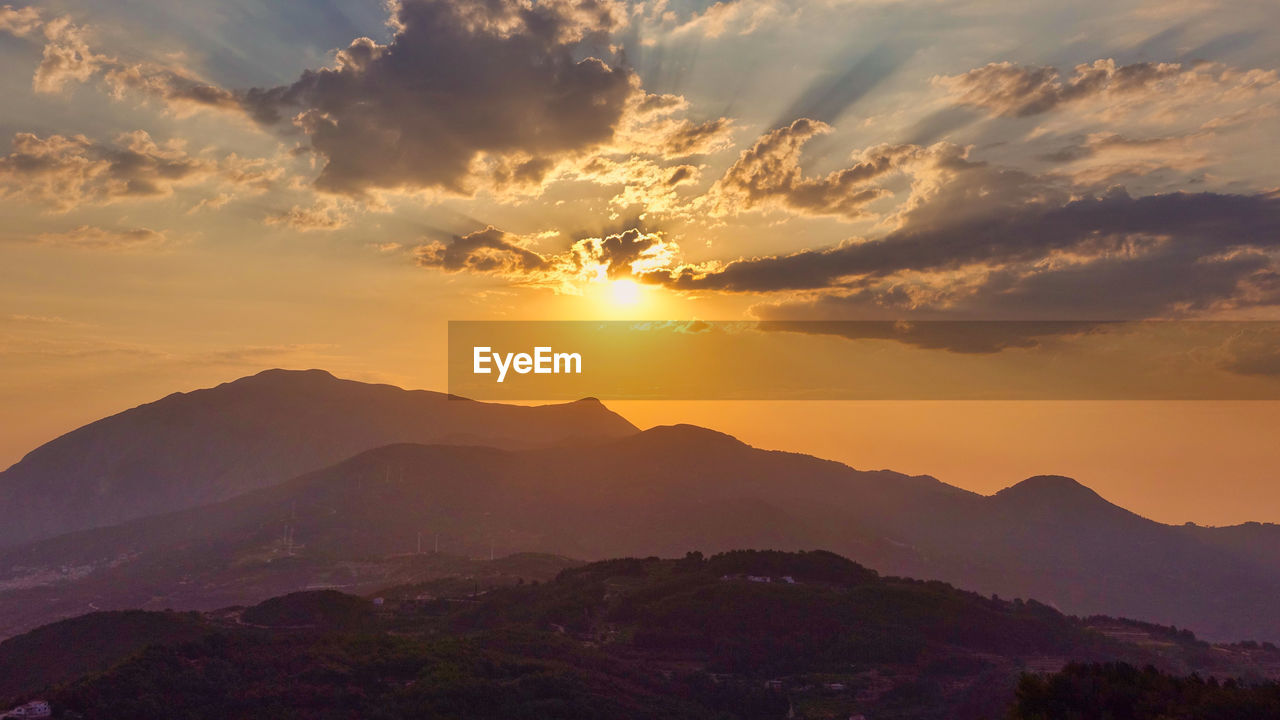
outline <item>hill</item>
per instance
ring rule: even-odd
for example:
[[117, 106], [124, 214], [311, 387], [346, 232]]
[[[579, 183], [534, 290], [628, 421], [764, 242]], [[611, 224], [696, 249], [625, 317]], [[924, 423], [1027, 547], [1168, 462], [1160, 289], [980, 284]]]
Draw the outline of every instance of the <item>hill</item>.
[[1239, 530], [1165, 526], [1120, 509], [1071, 479], [1035, 477], [988, 498], [934, 480], [884, 471], [866, 472], [808, 456], [755, 449], [721, 433], [689, 426], [657, 427], [618, 439], [515, 451], [492, 448], [401, 444], [371, 450], [322, 470], [212, 505], [55, 538], [0, 552], [0, 600], [0, 615], [23, 619], [14, 630], [80, 611], [88, 601], [101, 608], [138, 607], [202, 608], [256, 602], [272, 595], [319, 585], [358, 588], [393, 581], [435, 551], [473, 558], [528, 550], [578, 558], [683, 554], [691, 548], [713, 553], [737, 547], [832, 548], [889, 574], [938, 579], [1003, 597], [1036, 597], [1067, 613], [1130, 616], [1188, 628], [1216, 640], [1280, 640], [1280, 617], [1273, 600], [1280, 592], [1280, 569], [1265, 549], [1271, 537], [1267, 527]]
[[[1012, 707], [1021, 673], [1056, 670], [1077, 663], [1123, 662], [1153, 666], [1163, 672], [1229, 678], [1256, 672], [1258, 656], [1273, 661], [1280, 657], [1272, 648], [1260, 656], [1243, 655], [1152, 626], [1105, 618], [1112, 635], [1096, 630], [1101, 619], [1074, 619], [1033, 601], [1005, 601], [962, 591], [942, 583], [885, 577], [830, 552], [735, 551], [706, 558], [692, 553], [679, 560], [626, 558], [567, 569], [550, 582], [495, 585], [453, 593], [393, 588], [379, 594], [388, 599], [370, 614], [368, 601], [335, 593], [312, 593], [281, 598], [248, 610], [210, 613], [199, 638], [179, 634], [117, 658], [105, 671], [53, 686], [27, 688], [24, 697], [40, 692], [61, 712], [92, 718], [349, 717], [778, 718], [846, 718], [856, 714], [904, 719], [1002, 717]], [[316, 609], [337, 621], [250, 628], [248, 618], [258, 610], [279, 618], [315, 617]], [[1130, 631], [1130, 640], [1113, 637], [1116, 627]], [[99, 621], [96, 630], [115, 635]]]
[[81, 427], [36, 449], [0, 475], [0, 547], [223, 500], [331, 464], [371, 448], [401, 442], [526, 448], [571, 441], [620, 437], [637, 431], [635, 427], [594, 400], [551, 406], [529, 407], [482, 403], [435, 393], [341, 380], [323, 371], [270, 370], [215, 387], [172, 395]]
[[1150, 666], [1140, 669], [1126, 663], [1074, 664], [1049, 677], [1025, 676], [1018, 686], [1016, 706], [1010, 716], [1013, 720], [1071, 720], [1075, 718], [1108, 718], [1142, 720], [1149, 718], [1248, 718], [1252, 720], [1274, 720], [1280, 717], [1280, 682], [1239, 683], [1231, 679], [1222, 682], [1197, 676], [1181, 677], [1170, 675]]
[[209, 631], [210, 625], [197, 613], [126, 611], [93, 613], [57, 622], [0, 642], [0, 700], [107, 669], [134, 653], [154, 644], [189, 641], [201, 637]]

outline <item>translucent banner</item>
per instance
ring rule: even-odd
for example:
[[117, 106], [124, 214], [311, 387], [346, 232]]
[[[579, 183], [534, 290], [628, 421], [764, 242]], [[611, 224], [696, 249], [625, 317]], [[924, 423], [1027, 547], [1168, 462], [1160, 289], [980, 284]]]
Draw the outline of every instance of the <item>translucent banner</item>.
[[946, 400], [1280, 400], [1280, 322], [1167, 321], [1119, 322], [1066, 321], [970, 322], [934, 321], [708, 322], [696, 321], [456, 321], [449, 324], [449, 392], [474, 399], [508, 401], [599, 399], [710, 400]]

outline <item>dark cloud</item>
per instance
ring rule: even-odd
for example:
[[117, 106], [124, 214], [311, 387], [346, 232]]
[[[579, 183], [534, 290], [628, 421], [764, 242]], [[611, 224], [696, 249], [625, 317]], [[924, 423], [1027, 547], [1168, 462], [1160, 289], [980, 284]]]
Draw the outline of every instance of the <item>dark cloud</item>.
[[525, 247], [522, 239], [491, 226], [462, 236], [455, 236], [446, 243], [436, 242], [419, 247], [416, 251], [419, 264], [425, 267], [436, 267], [448, 272], [468, 271], [477, 273], [510, 276], [525, 276], [547, 270], [548, 261], [537, 253]]
[[[754, 307], [760, 319], [779, 322], [870, 320], [949, 321], [1027, 321], [1032, 325], [1003, 325], [976, 332], [961, 325], [892, 330], [892, 337], [924, 347], [946, 347], [967, 352], [993, 352], [1005, 347], [1037, 345], [1043, 337], [1079, 331], [1078, 327], [1036, 324], [1045, 321], [1112, 321], [1197, 316], [1217, 312], [1280, 305], [1280, 275], [1275, 254], [1280, 245], [1280, 194], [1173, 193], [1135, 197], [1120, 189], [1081, 197], [1060, 186], [1061, 180], [959, 159], [917, 175], [917, 180], [934, 188], [915, 197], [901, 217], [901, 227], [876, 240], [852, 240], [838, 246], [736, 261], [722, 266], [684, 267], [674, 272], [654, 271], [645, 279], [689, 291], [790, 292], [792, 297]], [[1098, 137], [1098, 144], [1129, 143], [1124, 137]], [[836, 335], [848, 332], [819, 325], [815, 331]]]
[[[1035, 189], [1034, 178], [1015, 172], [979, 168], [1002, 183], [967, 183], [981, 176], [962, 172], [955, 181], [960, 187], [908, 215], [905, 227], [880, 239], [788, 255], [737, 261], [709, 273], [687, 268], [666, 282], [680, 289], [716, 289], [760, 292], [825, 288], [848, 283], [851, 278], [865, 281], [908, 271], [921, 272], [951, 270], [978, 263], [999, 266], [1040, 261], [1068, 251], [1096, 259], [1093, 270], [1130, 262], [1129, 253], [1147, 262], [1211, 263], [1216, 255], [1257, 247], [1273, 247], [1280, 242], [1280, 197], [1275, 194], [1245, 195], [1175, 193], [1134, 198], [1119, 190], [1102, 196], [1073, 199], [1059, 205], [1058, 199], [1017, 201]], [[1019, 194], [1006, 198], [1005, 206], [967, 218], [958, 213], [948, 221], [946, 207], [962, 204], [965, 197], [982, 194], [984, 185], [1014, 182], [1021, 177], [1027, 184]], [[1249, 266], [1258, 261], [1241, 256], [1229, 261]], [[1144, 242], [1160, 249], [1148, 251], [1139, 246]], [[1075, 271], [1063, 269], [1058, 278]], [[1134, 291], [1120, 286], [1116, 291]]]
[[[907, 262], [859, 253], [856, 246], [821, 253], [818, 258], [802, 252], [806, 264], [775, 267], [795, 287], [799, 269], [825, 267], [818, 282], [835, 282], [829, 268], [856, 258], [861, 273], [836, 287], [802, 298], [755, 306], [754, 314], [792, 331], [899, 340], [916, 346], [966, 352], [995, 352], [1008, 347], [1033, 347], [1048, 338], [1094, 331], [1112, 322], [1197, 316], [1280, 305], [1280, 277], [1274, 251], [1280, 243], [1280, 195], [1247, 196], [1178, 194], [1137, 198], [1115, 193], [1106, 197], [1075, 201], [1053, 211], [1034, 210], [1025, 218], [1011, 217], [999, 225], [961, 226], [905, 237], [909, 244], [923, 242], [941, 254], [906, 253]], [[1238, 373], [1268, 366], [1271, 356], [1255, 350], [1226, 365]], [[955, 266], [972, 261], [987, 263], [967, 276]], [[907, 320], [907, 324], [847, 321]], [[755, 282], [766, 276], [757, 269]]]
[[119, 96], [129, 92], [134, 92], [159, 100], [168, 107], [181, 110], [205, 108], [238, 111], [240, 102], [233, 92], [201, 80], [182, 70], [149, 64], [128, 64], [111, 61], [105, 64], [104, 79], [115, 95]]
[[717, 118], [699, 123], [683, 120], [672, 123], [670, 128], [659, 132], [660, 143], [659, 154], [669, 157], [682, 157], [710, 152], [720, 148], [726, 141], [730, 121], [725, 118]]
[[1113, 93], [1135, 93], [1152, 89], [1160, 81], [1175, 77], [1185, 72], [1183, 66], [1176, 63], [1141, 63], [1119, 66], [1110, 58], [1076, 66], [1072, 76], [1064, 80], [1057, 69], [1049, 66], [1028, 67], [1006, 62], [992, 63], [959, 75], [938, 78], [937, 82], [950, 89], [959, 104], [983, 108], [993, 115], [1024, 117], [1048, 112], [1061, 105], [1092, 96]]
[[549, 287], [559, 292], [579, 293], [583, 284], [637, 275], [662, 268], [670, 269], [678, 262], [679, 246], [660, 234], [633, 228], [614, 233], [578, 239], [562, 251], [541, 253], [530, 248], [535, 238], [520, 237], [489, 226], [483, 229], [442, 242], [425, 243], [414, 250], [420, 265], [452, 273], [464, 272], [501, 277], [517, 285]]
[[[789, 291], [791, 296], [752, 308], [762, 320], [799, 324], [792, 331], [894, 339], [923, 347], [943, 347], [962, 352], [994, 352], [1007, 347], [1031, 347], [1050, 337], [1079, 333], [1100, 322], [1196, 317], [1280, 305], [1280, 194], [1174, 193], [1135, 197], [1119, 188], [1098, 195], [1074, 196], [1057, 184], [1060, 180], [964, 160], [925, 180], [938, 186], [902, 215], [902, 227], [880, 238], [780, 256], [740, 260], [724, 266], [686, 267], [673, 274], [655, 273], [647, 278], [679, 289], [753, 292]], [[1094, 138], [1097, 147], [1136, 144], [1124, 137], [1110, 135]], [[908, 326], [845, 324], [849, 321], [907, 320]], [[969, 321], [1003, 321], [992, 324], [964, 325]]]
[[[483, 189], [530, 195], [557, 178], [596, 180], [591, 163], [604, 159], [626, 170], [598, 178], [608, 183], [642, 174], [645, 187], [639, 192], [626, 190], [614, 205], [655, 200], [654, 212], [670, 210], [677, 197], [650, 175], [677, 172], [663, 162], [716, 152], [731, 144], [731, 120], [684, 117], [689, 103], [679, 95], [645, 93], [636, 74], [624, 65], [614, 34], [630, 20], [623, 0], [394, 0], [390, 2], [392, 37], [386, 44], [359, 37], [337, 53], [331, 66], [304, 72], [294, 84], [236, 91], [213, 84], [174, 62], [126, 61], [90, 48], [86, 31], [64, 16], [45, 21], [38, 12], [0, 14], [0, 32], [27, 35], [42, 29], [45, 40], [43, 58], [33, 80], [36, 91], [58, 93], [69, 83], [97, 80], [117, 98], [132, 97], [157, 103], [178, 116], [199, 110], [219, 110], [247, 118], [295, 140], [293, 155], [313, 153], [320, 158], [316, 189], [355, 197], [377, 189], [432, 190], [468, 195]], [[334, 227], [333, 218], [305, 217], [297, 210], [273, 219], [307, 227]], [[690, 170], [676, 183], [695, 178]]]
[[973, 283], [954, 287], [913, 287], [911, 282], [897, 278], [869, 283], [856, 289], [825, 293], [811, 299], [755, 307], [760, 318], [800, 320], [845, 319], [991, 320], [1025, 322], [1081, 320], [1114, 321], [1193, 315], [1222, 308], [1235, 309], [1280, 302], [1280, 292], [1268, 288], [1276, 274], [1272, 260], [1262, 252], [1243, 252], [1215, 258], [1200, 248], [1170, 243], [1138, 256], [1117, 255], [1094, 258], [1050, 270], [1027, 264], [978, 274]]
[[[1160, 242], [1134, 256], [1122, 251], [1052, 270], [1008, 270], [993, 275], [968, 298], [958, 303], [957, 310], [978, 318], [1014, 314], [1025, 317], [1074, 317], [1096, 319], [1138, 319], [1195, 314], [1212, 310], [1224, 304], [1232, 308], [1258, 303], [1245, 297], [1254, 284], [1273, 272], [1273, 260], [1262, 252], [1238, 250], [1220, 255], [1212, 242], [1200, 237], [1185, 236], [1178, 240]], [[1280, 296], [1273, 295], [1265, 301], [1274, 303]]]
[[674, 186], [691, 179], [695, 176], [697, 170], [694, 166], [682, 165], [675, 168], [674, 170], [666, 180], [664, 184], [668, 186]]
[[632, 102], [641, 102], [637, 77], [627, 68], [613, 67], [583, 51], [590, 43], [602, 41], [625, 20], [620, 7], [609, 0], [553, 0], [531, 4], [505, 0], [404, 0], [393, 7], [394, 36], [386, 46], [362, 37], [340, 52], [333, 67], [307, 71], [292, 85], [251, 90], [241, 100], [254, 118], [267, 126], [291, 121], [309, 137], [312, 148], [326, 160], [316, 185], [323, 190], [352, 194], [375, 188], [431, 188], [468, 193], [489, 164], [498, 167], [511, 182], [540, 180], [557, 158], [582, 153], [612, 140]]
[[645, 232], [635, 227], [619, 233], [580, 240], [572, 247], [578, 266], [588, 268], [595, 267], [603, 269], [609, 278], [625, 277], [635, 272], [642, 272], [646, 267], [659, 268], [670, 267], [679, 248], [658, 233]]
[[186, 153], [179, 145], [160, 146], [143, 130], [120, 136], [115, 144], [98, 143], [80, 135], [71, 136], [51, 135], [45, 138], [29, 133], [19, 133], [14, 136], [10, 153], [0, 158], [0, 193], [50, 205], [59, 210], [67, 210], [82, 204], [103, 204], [119, 199], [140, 198], [169, 195], [176, 185], [208, 176], [218, 170], [215, 163]]
[[13, 197], [46, 205], [58, 211], [66, 211], [86, 205], [105, 205], [119, 201], [163, 198], [171, 196], [178, 187], [197, 187], [208, 194], [196, 207], [221, 207], [237, 192], [259, 193], [274, 187], [283, 172], [282, 168], [264, 159], [244, 158], [234, 154], [216, 158], [210, 150], [192, 155], [181, 140], [158, 142], [141, 130], [119, 135], [114, 142], [98, 142], [82, 135], [41, 137], [31, 133], [18, 133], [13, 137], [10, 154], [0, 157], [0, 196]]

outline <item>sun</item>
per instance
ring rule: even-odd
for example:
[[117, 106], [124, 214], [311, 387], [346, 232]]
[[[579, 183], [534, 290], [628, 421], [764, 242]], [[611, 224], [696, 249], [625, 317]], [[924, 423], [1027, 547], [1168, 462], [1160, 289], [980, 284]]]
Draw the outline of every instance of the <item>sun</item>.
[[609, 286], [609, 295], [611, 303], [616, 306], [625, 307], [630, 307], [639, 303], [642, 298], [642, 289], [635, 281], [628, 279], [618, 279], [611, 282]]

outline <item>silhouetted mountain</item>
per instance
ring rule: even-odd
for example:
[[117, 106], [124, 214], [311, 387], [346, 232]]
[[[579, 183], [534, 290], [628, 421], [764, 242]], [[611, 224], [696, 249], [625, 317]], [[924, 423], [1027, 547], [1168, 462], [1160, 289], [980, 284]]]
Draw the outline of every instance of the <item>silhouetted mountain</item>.
[[1259, 566], [1280, 574], [1280, 524], [1270, 523], [1247, 522], [1239, 525], [1223, 527], [1206, 527], [1188, 523], [1179, 528], [1198, 542], [1218, 547], [1247, 558]]
[[0, 546], [218, 501], [328, 465], [368, 449], [399, 442], [436, 443], [521, 448], [597, 438], [615, 438], [635, 432], [635, 427], [593, 399], [541, 408], [480, 403], [426, 391], [407, 391], [388, 385], [374, 385], [339, 379], [323, 371], [270, 370], [213, 388], [176, 394], [84, 426], [38, 448], [0, 475]]
[[1049, 507], [1076, 512], [1111, 512], [1115, 510], [1128, 513], [1109, 503], [1091, 489], [1068, 477], [1049, 475], [1042, 475], [1029, 478], [996, 493], [992, 498], [998, 502], [1022, 512], [1039, 512]]
[[[1203, 677], [1259, 679], [1275, 672], [1280, 653], [1268, 647], [1211, 646], [1182, 631], [1108, 618], [1073, 619], [1035, 601], [999, 601], [940, 583], [886, 577], [830, 552], [733, 551], [707, 558], [693, 552], [680, 559], [615, 559], [565, 570], [549, 582], [476, 586], [465, 576], [383, 591], [376, 602], [332, 591], [293, 593], [246, 609], [228, 608], [199, 617], [169, 613], [98, 614], [49, 626], [0, 645], [0, 668], [26, 661], [51, 671], [10, 682], [11, 692], [47, 697], [57, 712], [89, 718], [447, 717], [666, 718], [892, 717], [902, 720], [995, 718], [1008, 714], [1020, 673], [1057, 670], [1070, 662], [1123, 661]], [[105, 646], [87, 661], [77, 652], [77, 632], [119, 642], [114, 655]]]
[[[938, 579], [1004, 597], [1035, 597], [1069, 613], [1122, 615], [1190, 628], [1215, 639], [1280, 639], [1280, 574], [1247, 532], [1230, 535], [1159, 524], [1112, 505], [1087, 488], [1065, 478], [1036, 477], [987, 498], [927, 478], [860, 470], [803, 455], [754, 449], [724, 434], [689, 426], [659, 427], [611, 441], [514, 451], [490, 448], [401, 444], [370, 450], [331, 467], [217, 504], [56, 538], [0, 552], [0, 586], [30, 588], [0, 596], [0, 612], [68, 612], [93, 601], [99, 607], [128, 607], [139, 598], [177, 608], [260, 601], [266, 594], [318, 584], [343, 584], [374, 559], [414, 552], [420, 547], [473, 556], [530, 550], [584, 558], [726, 550], [737, 547], [798, 549], [827, 546], [889, 574]], [[71, 588], [47, 583], [72, 578]], [[1260, 528], [1260, 543], [1272, 536]]]

